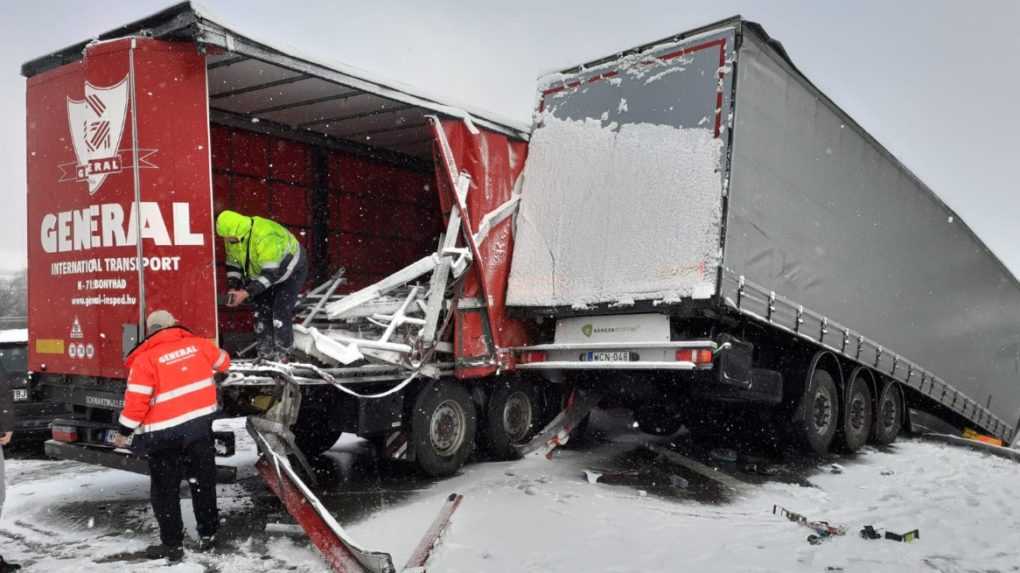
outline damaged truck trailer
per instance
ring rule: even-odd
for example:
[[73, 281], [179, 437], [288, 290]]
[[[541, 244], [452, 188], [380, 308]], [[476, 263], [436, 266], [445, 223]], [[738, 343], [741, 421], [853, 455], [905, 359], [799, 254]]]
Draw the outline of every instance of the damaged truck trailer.
[[[143, 471], [142, 463], [109, 447], [125, 387], [123, 355], [144, 337], [145, 312], [163, 307], [240, 358], [220, 388], [226, 416], [263, 414], [286, 402], [284, 388], [299, 388], [299, 407], [287, 415], [298, 450], [317, 455], [348, 431], [370, 440], [387, 457], [413, 461], [432, 476], [456, 473], [480, 440], [499, 457], [519, 455], [530, 441], [554, 442], [598, 402], [630, 406], [644, 430], [661, 434], [705, 422], [717, 404], [746, 408], [775, 420], [813, 451], [893, 441], [904, 423], [907, 404], [937, 409], [1008, 441], [1014, 437], [1020, 404], [1015, 365], [1020, 329], [1020, 288], [1005, 268], [943, 203], [794, 68], [782, 48], [754, 24], [736, 18], [545, 78], [533, 130], [465, 110], [343, 67], [319, 63], [249, 38], [188, 4], [181, 5], [27, 64], [30, 367], [50, 399], [72, 405], [73, 415], [54, 423], [49, 453]], [[211, 233], [214, 213], [227, 209], [273, 218], [293, 230], [309, 257], [311, 273], [296, 324], [296, 348], [289, 365], [244, 359], [253, 339], [251, 313], [217, 304], [225, 282], [222, 247]]]
[[[124, 355], [143, 338], [145, 313], [165, 308], [196, 334], [214, 339], [237, 356], [235, 373], [219, 385], [224, 412], [228, 416], [264, 413], [281, 398], [281, 377], [301, 387], [300, 413], [292, 431], [299, 450], [314, 455], [331, 447], [343, 431], [367, 437], [390, 457], [417, 462], [432, 475], [455, 472], [473, 450], [479, 409], [503, 402], [523, 403], [510, 382], [493, 374], [511, 367], [513, 348], [526, 343], [524, 325], [505, 316], [503, 305], [512, 239], [508, 206], [526, 155], [527, 128], [469, 112], [340, 66], [327, 66], [247, 38], [186, 3], [24, 65], [27, 80], [30, 321], [30, 368], [51, 400], [70, 405], [74, 413], [55, 422], [48, 453], [144, 472], [144, 462], [110, 447], [125, 388]], [[243, 359], [253, 340], [252, 311], [225, 307], [216, 297], [226, 286], [222, 244], [212, 233], [212, 218], [224, 208], [271, 218], [290, 228], [309, 257], [310, 273], [296, 328], [298, 353], [288, 368]], [[524, 432], [536, 423], [526, 411], [512, 431]], [[395, 273], [407, 279], [382, 289], [377, 284]], [[507, 451], [509, 437], [491, 440]], [[230, 436], [219, 436], [229, 452]]]
[[853, 452], [867, 442], [890, 443], [909, 420], [907, 407], [934, 410], [962, 425], [972, 425], [1007, 442], [1015, 438], [1020, 407], [1020, 372], [1016, 366], [1020, 328], [1020, 286], [1015, 278], [953, 211], [795, 67], [782, 46], [757, 25], [738, 17], [544, 77], [525, 170], [507, 304], [514, 315], [547, 324], [516, 366], [560, 382], [599, 376], [604, 395], [633, 408], [638, 425], [653, 433], [671, 433], [684, 424], [693, 428], [758, 418], [819, 454], [834, 446]]

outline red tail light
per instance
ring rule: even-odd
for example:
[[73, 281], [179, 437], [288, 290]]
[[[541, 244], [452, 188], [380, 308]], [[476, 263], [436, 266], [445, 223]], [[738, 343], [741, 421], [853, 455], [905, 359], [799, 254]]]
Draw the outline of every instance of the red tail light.
[[547, 353], [543, 351], [525, 351], [525, 352], [520, 353], [518, 363], [534, 363], [547, 361]]
[[691, 362], [699, 366], [711, 364], [713, 360], [713, 353], [711, 349], [686, 348], [684, 349], [678, 349], [675, 354], [675, 360], [680, 361]]
[[64, 442], [74, 442], [78, 441], [77, 429], [72, 426], [55, 425], [51, 427], [52, 438], [57, 441]]

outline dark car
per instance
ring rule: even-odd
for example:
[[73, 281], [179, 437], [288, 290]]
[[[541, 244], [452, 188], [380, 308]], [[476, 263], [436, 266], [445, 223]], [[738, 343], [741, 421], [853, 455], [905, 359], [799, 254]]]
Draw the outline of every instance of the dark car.
[[27, 370], [27, 330], [23, 329], [0, 330], [0, 363], [10, 380], [16, 418], [15, 433], [19, 441], [29, 438], [47, 439], [50, 433], [49, 425], [58, 416], [65, 413], [65, 406], [59, 403], [45, 402], [41, 393], [29, 378]]

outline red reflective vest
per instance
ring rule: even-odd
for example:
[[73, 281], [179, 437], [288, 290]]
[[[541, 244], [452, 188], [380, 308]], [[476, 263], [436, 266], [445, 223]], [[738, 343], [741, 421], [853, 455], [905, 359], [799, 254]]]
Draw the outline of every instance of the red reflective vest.
[[184, 328], [172, 327], [160, 331], [148, 338], [129, 354], [125, 363], [129, 373], [123, 409], [118, 422], [128, 429], [139, 432], [153, 432], [170, 428], [200, 417], [214, 413], [217, 409], [217, 398], [213, 374], [227, 370], [230, 363], [229, 356], [209, 340], [192, 334]]

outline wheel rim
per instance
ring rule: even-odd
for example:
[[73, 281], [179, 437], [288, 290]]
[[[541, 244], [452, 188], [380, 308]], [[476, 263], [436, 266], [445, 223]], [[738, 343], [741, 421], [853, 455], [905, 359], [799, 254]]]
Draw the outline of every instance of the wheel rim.
[[814, 402], [813, 420], [816, 430], [819, 435], [823, 435], [827, 433], [832, 422], [832, 401], [830, 396], [825, 392], [820, 392], [816, 394]]
[[517, 442], [523, 439], [531, 428], [533, 415], [531, 401], [525, 393], [521, 392], [514, 392], [507, 397], [505, 405], [503, 409], [503, 429], [512, 442]]
[[466, 415], [460, 404], [452, 400], [445, 400], [434, 410], [430, 420], [430, 430], [429, 435], [431, 444], [436, 453], [442, 456], [449, 456], [455, 453], [461, 446], [464, 440], [466, 424]]
[[865, 430], [867, 426], [866, 413], [866, 404], [863, 396], [859, 393], [854, 395], [854, 397], [849, 407], [848, 418], [852, 429], [857, 432]]

